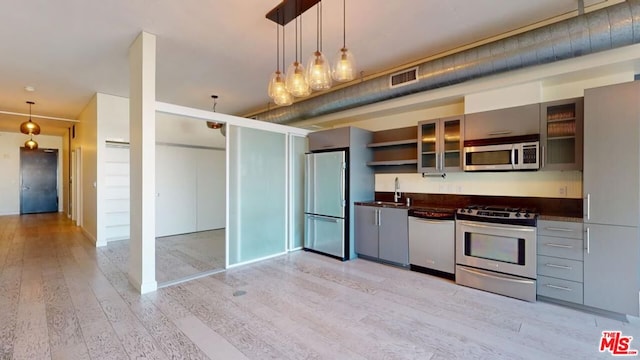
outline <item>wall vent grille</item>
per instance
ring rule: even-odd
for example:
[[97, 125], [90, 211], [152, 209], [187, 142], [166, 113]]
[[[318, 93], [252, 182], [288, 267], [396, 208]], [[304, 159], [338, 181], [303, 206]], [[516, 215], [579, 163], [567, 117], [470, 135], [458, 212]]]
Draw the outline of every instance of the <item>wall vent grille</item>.
[[390, 88], [393, 88], [410, 84], [418, 81], [418, 66], [413, 68], [396, 73], [390, 75], [389, 80], [389, 84]]

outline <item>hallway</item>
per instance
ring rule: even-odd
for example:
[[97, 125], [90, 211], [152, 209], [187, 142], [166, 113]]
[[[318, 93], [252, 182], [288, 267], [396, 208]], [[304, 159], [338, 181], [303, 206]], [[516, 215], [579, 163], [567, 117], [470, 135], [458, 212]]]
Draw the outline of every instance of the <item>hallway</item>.
[[617, 330], [634, 337], [631, 347], [637, 349], [640, 344], [640, 319], [630, 317], [628, 323], [542, 302], [528, 303], [459, 286], [442, 279], [362, 260], [343, 262], [305, 252], [297, 252], [167, 288], [140, 297], [130, 286], [127, 277], [102, 249], [97, 249], [61, 214], [0, 217], [0, 359], [115, 359], [138, 358], [163, 359], [390, 359], [489, 359], [552, 359], [611, 358], [610, 353], [598, 353], [598, 346], [602, 330]]

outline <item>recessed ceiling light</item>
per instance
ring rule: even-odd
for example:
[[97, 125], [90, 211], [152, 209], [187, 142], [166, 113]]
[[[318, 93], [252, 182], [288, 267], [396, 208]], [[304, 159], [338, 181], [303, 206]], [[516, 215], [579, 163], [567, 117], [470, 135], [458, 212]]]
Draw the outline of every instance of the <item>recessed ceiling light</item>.
[[31, 86], [25, 86], [24, 90], [28, 92], [33, 92], [35, 91], [35, 87]]

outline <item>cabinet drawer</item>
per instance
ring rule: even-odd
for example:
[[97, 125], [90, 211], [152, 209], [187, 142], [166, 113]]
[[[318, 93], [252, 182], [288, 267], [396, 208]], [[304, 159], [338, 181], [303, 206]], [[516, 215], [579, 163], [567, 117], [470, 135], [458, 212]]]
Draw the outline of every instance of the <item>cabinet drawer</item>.
[[582, 261], [584, 253], [583, 248], [583, 240], [564, 238], [544, 236], [537, 236], [537, 255], [543, 255]]
[[578, 282], [564, 280], [543, 276], [538, 276], [537, 281], [537, 294], [543, 296], [575, 303], [582, 304], [583, 302], [583, 284]]
[[569, 222], [557, 221], [539, 220], [537, 227], [537, 234], [540, 235], [569, 238], [580, 239], [584, 238], [583, 222]]
[[537, 255], [537, 273], [540, 275], [548, 276], [572, 281], [583, 282], [583, 263], [580, 261], [564, 259], [552, 257]]

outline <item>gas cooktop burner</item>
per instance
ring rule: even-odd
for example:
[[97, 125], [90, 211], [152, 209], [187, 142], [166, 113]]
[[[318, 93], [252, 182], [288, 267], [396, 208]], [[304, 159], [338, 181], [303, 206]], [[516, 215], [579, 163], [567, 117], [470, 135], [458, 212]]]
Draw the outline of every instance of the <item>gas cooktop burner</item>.
[[456, 218], [462, 219], [498, 223], [535, 226], [538, 215], [535, 209], [490, 205], [492, 206], [471, 205], [464, 208], [458, 209], [456, 212]]

